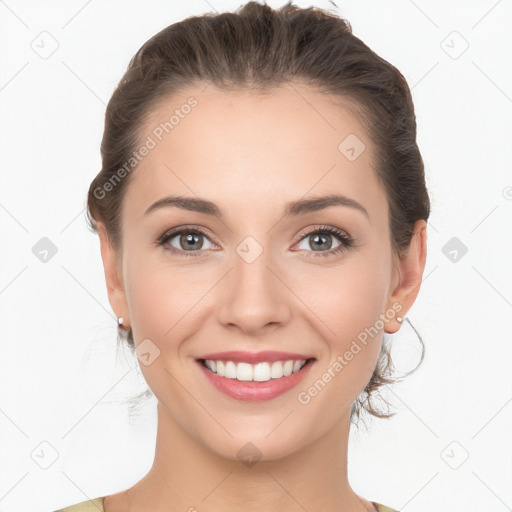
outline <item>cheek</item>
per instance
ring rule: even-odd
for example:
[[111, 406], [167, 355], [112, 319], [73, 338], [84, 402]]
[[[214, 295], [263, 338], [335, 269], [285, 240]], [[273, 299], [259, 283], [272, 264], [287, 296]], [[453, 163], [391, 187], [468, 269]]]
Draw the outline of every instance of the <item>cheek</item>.
[[[337, 268], [311, 274], [306, 278], [301, 279], [301, 289], [298, 295], [307, 298], [306, 303], [313, 313], [309, 317], [314, 326], [315, 330], [323, 334], [328, 354], [323, 363], [322, 371], [330, 371], [338, 376], [334, 380], [339, 384], [341, 394], [347, 392], [347, 398], [363, 389], [373, 372], [381, 346], [383, 324], [380, 316], [384, 312], [389, 276], [387, 270], [386, 256], [369, 249], [358, 253]], [[344, 367], [341, 371], [339, 364]]]
[[317, 321], [323, 321], [331, 337], [343, 344], [348, 339], [356, 336], [367, 327], [374, 325], [385, 305], [385, 292], [389, 278], [384, 272], [378, 261], [360, 260], [353, 265], [348, 264], [330, 272], [311, 274], [311, 278], [302, 280], [301, 295], [307, 299], [307, 304], [318, 317]]
[[324, 333], [325, 355], [318, 363], [318, 371], [301, 389], [300, 404], [309, 403], [304, 412], [311, 415], [328, 415], [333, 422], [349, 411], [351, 405], [367, 385], [374, 371], [381, 345], [382, 337], [381, 325], [377, 322], [382, 312], [384, 289], [382, 277], [377, 270], [366, 267], [359, 272], [340, 272], [337, 277], [330, 275], [327, 283], [329, 293], [313, 294], [319, 298], [311, 308], [316, 314], [312, 319], [315, 323], [315, 330]]
[[186, 294], [183, 290], [183, 285], [176, 273], [172, 273], [151, 261], [147, 258], [140, 257], [132, 250], [126, 261], [126, 279], [125, 289], [130, 315], [130, 319], [136, 343], [146, 338], [154, 340], [160, 347], [163, 341], [171, 336], [173, 327], [185, 313], [186, 301]]
[[126, 263], [126, 273], [127, 279], [125, 288], [134, 338], [136, 344], [147, 337], [156, 343], [161, 351], [174, 350], [179, 350], [181, 341], [186, 339], [190, 334], [196, 331], [199, 324], [199, 317], [202, 313], [206, 305], [205, 297], [211, 284], [211, 277], [199, 271], [185, 270], [176, 267], [172, 268], [165, 258], [153, 259], [137, 254], [133, 251]]

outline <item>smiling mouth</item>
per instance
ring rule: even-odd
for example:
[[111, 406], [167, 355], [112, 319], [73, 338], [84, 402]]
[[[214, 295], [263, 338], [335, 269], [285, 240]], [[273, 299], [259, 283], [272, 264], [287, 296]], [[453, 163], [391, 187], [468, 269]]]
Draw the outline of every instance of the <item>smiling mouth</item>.
[[266, 382], [270, 380], [280, 379], [299, 372], [307, 365], [310, 365], [316, 358], [310, 358], [308, 359], [297, 360], [291, 359], [272, 362], [262, 362], [254, 364], [243, 362], [228, 361], [203, 359], [199, 359], [200, 364], [211, 372], [219, 377], [245, 382]]

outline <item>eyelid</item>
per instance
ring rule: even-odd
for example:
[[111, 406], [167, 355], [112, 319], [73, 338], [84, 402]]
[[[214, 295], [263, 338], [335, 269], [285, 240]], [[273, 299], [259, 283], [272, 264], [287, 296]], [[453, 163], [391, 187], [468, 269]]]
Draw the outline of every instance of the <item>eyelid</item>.
[[190, 225], [186, 224], [184, 225], [176, 226], [166, 231], [158, 238], [157, 243], [163, 243], [164, 240], [168, 240], [173, 237], [184, 232], [195, 232], [200, 234], [204, 236], [217, 245], [219, 245], [215, 240], [214, 236], [208, 233], [206, 229], [200, 226], [194, 225]]
[[[312, 258], [335, 255], [339, 252], [342, 252], [350, 248], [354, 245], [354, 238], [344, 230], [336, 227], [324, 224], [324, 225], [311, 226], [301, 233], [294, 242], [294, 246], [302, 241], [312, 234], [324, 232], [336, 237], [339, 239], [340, 244], [337, 248], [324, 251], [306, 251], [308, 254], [307, 258]], [[214, 237], [207, 233], [205, 228], [195, 225], [180, 225], [166, 231], [156, 242], [157, 245], [164, 246], [168, 241], [184, 232], [195, 233], [202, 235], [215, 245], [218, 245]], [[193, 251], [184, 251], [171, 246], [165, 249], [173, 253], [186, 256], [198, 256], [205, 252], [213, 250], [211, 249], [201, 249]]]
[[341, 237], [342, 236], [352, 241], [352, 237], [345, 230], [338, 228], [334, 226], [327, 225], [323, 225], [311, 226], [301, 233], [301, 234], [296, 241], [300, 241], [309, 235], [319, 232], [327, 232], [336, 234]]
[[334, 257], [354, 247], [355, 247], [355, 240], [349, 233], [342, 229], [329, 225], [320, 225], [318, 226], [311, 227], [301, 234], [301, 235], [295, 244], [296, 245], [314, 234], [321, 233], [326, 233], [337, 238], [339, 242], [339, 246], [325, 251], [305, 251], [305, 258], [310, 259], [314, 261], [318, 261], [317, 258], [328, 257]]

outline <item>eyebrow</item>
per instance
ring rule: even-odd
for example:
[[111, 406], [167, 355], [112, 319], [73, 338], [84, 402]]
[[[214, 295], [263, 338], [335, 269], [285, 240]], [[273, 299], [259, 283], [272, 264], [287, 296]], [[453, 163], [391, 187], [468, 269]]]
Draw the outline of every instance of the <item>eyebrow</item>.
[[[315, 197], [307, 199], [302, 199], [286, 203], [283, 213], [283, 218], [292, 216], [296, 216], [318, 211], [334, 206], [341, 206], [353, 208], [363, 213], [369, 220], [369, 215], [366, 209], [359, 203], [353, 199], [339, 194], [331, 194], [331, 195]], [[220, 218], [224, 217], [224, 213], [214, 202], [200, 198], [180, 196], [167, 196], [160, 199], [147, 208], [144, 215], [163, 208], [170, 207], [175, 207], [187, 210], [214, 216]]]

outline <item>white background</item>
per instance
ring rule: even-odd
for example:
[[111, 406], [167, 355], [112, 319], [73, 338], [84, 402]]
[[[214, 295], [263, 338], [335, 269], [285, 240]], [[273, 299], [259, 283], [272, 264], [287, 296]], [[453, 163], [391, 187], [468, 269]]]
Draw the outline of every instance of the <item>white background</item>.
[[[169, 24], [193, 14], [236, 9], [242, 2], [218, 0], [121, 2], [89, 0], [43, 2], [0, 0], [1, 65], [0, 70], [0, 225], [1, 229], [0, 294], [1, 329], [0, 386], [0, 512], [48, 511], [127, 488], [144, 475], [152, 462], [155, 437], [155, 402], [152, 398], [130, 422], [125, 400], [146, 387], [130, 355], [116, 354], [116, 323], [107, 298], [97, 236], [86, 229], [84, 213], [86, 190], [101, 166], [99, 150], [105, 106], [133, 54], [149, 37]], [[425, 341], [427, 352], [421, 368], [387, 393], [398, 414], [390, 420], [372, 420], [367, 429], [350, 433], [349, 476], [353, 488], [364, 497], [406, 512], [512, 511], [512, 321], [512, 1], [338, 0], [339, 12], [350, 21], [355, 34], [403, 73], [412, 89], [418, 120], [418, 141], [423, 155], [432, 202], [427, 263], [420, 295], [408, 316]], [[396, 361], [404, 372], [416, 365], [419, 342], [407, 322], [394, 337]], [[44, 264], [31, 249], [44, 236], [57, 246], [57, 253]], [[441, 250], [453, 236], [466, 245], [468, 252], [454, 263]], [[45, 60], [32, 49], [43, 30], [47, 49], [53, 36], [59, 48]], [[327, 2], [297, 2], [336, 10]], [[285, 2], [267, 2], [274, 8]]]

